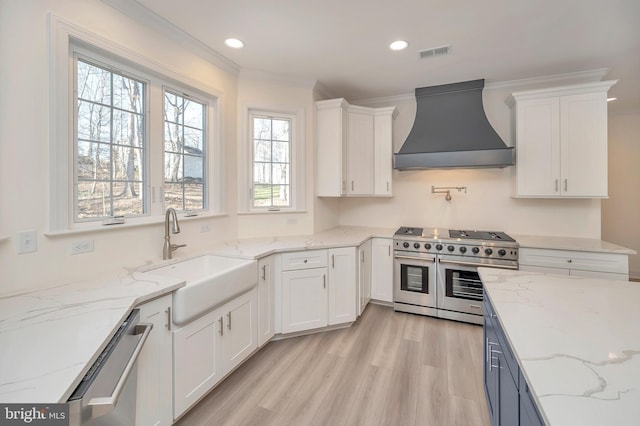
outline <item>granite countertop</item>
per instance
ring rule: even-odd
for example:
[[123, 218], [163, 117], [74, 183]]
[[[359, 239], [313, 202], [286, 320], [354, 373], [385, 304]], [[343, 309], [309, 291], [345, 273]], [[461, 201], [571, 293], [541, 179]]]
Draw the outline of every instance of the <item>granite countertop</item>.
[[0, 295], [0, 403], [50, 403], [65, 402], [121, 323], [136, 305], [171, 292], [184, 285], [184, 281], [172, 279], [168, 280], [133, 271], [121, 270], [99, 278], [16, 294]]
[[487, 295], [491, 301], [529, 386], [548, 425], [576, 426], [603, 425], [637, 425], [640, 418], [640, 311], [637, 306], [640, 299], [640, 284], [614, 280], [561, 276], [486, 268], [478, 268]]
[[521, 248], [529, 248], [552, 249], [608, 253], [621, 254], [637, 254], [635, 250], [624, 247], [605, 241], [598, 239], [567, 237], [543, 236], [520, 235], [511, 235], [517, 241]]

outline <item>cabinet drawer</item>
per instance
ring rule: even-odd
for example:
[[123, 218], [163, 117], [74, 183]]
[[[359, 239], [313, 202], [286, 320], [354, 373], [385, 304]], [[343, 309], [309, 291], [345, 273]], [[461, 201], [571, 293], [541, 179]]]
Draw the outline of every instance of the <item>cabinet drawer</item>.
[[305, 251], [285, 253], [281, 255], [282, 271], [295, 270], [312, 268], [327, 267], [327, 250], [311, 250], [309, 251]]
[[521, 248], [519, 255], [519, 264], [524, 265], [541, 267], [562, 268], [576, 270], [592, 271], [622, 274], [628, 274], [628, 256], [623, 254], [573, 251], [525, 248]]

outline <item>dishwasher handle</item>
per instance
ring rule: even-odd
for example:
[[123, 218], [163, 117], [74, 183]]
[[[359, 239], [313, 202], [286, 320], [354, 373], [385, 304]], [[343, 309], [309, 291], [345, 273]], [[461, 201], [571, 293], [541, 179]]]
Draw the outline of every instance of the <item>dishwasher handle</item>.
[[128, 378], [136, 363], [142, 349], [153, 327], [152, 323], [140, 323], [135, 325], [135, 335], [140, 335], [139, 340], [111, 395], [103, 397], [95, 397], [90, 400], [88, 404], [91, 408], [92, 417], [98, 417], [106, 414], [115, 409], [119, 398], [124, 388]]

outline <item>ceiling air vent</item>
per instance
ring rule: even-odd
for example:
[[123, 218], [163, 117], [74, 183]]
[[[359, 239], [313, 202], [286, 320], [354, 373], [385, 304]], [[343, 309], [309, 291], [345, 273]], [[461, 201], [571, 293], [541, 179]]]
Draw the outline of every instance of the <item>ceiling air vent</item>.
[[430, 57], [446, 55], [451, 53], [451, 45], [447, 45], [445, 46], [437, 47], [420, 51], [419, 53], [421, 59], [431, 58]]

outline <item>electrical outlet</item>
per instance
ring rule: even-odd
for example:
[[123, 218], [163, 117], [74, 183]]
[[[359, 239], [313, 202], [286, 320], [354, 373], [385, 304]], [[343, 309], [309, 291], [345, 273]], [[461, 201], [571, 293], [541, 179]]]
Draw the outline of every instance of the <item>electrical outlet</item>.
[[94, 250], [94, 241], [92, 240], [79, 240], [71, 243], [71, 255], [83, 253], [90, 252]]
[[33, 230], [28, 231], [24, 231], [18, 232], [17, 237], [17, 250], [18, 254], [28, 253], [37, 251], [37, 231]]

